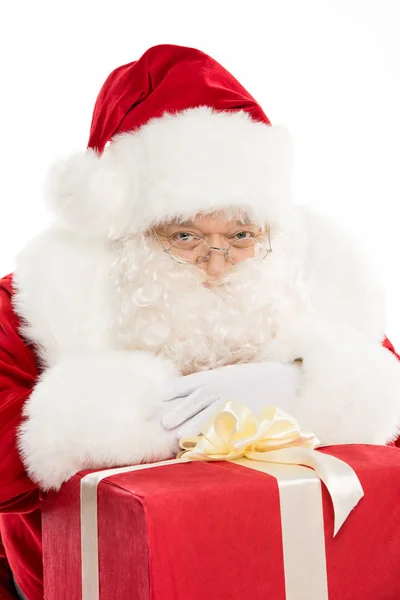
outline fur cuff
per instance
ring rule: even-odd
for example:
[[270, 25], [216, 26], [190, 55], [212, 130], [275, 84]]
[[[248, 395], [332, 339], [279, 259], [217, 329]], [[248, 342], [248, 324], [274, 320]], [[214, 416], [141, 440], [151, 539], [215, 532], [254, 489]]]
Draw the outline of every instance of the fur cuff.
[[161, 407], [159, 397], [162, 384], [176, 375], [172, 364], [144, 352], [92, 352], [75, 353], [63, 357], [59, 363], [44, 373], [24, 407], [25, 420], [18, 431], [18, 447], [29, 476], [44, 490], [57, 489], [76, 472], [86, 469], [103, 468], [162, 460], [170, 457], [178, 450], [175, 437], [163, 429], [160, 423]]
[[399, 434], [400, 414], [400, 363], [389, 351], [358, 331], [349, 327], [317, 321], [308, 326], [304, 334], [299, 336], [298, 345], [303, 361], [302, 372], [302, 381], [298, 399], [291, 412], [298, 420], [302, 429], [314, 432], [324, 445], [354, 443], [384, 444], [395, 439]]

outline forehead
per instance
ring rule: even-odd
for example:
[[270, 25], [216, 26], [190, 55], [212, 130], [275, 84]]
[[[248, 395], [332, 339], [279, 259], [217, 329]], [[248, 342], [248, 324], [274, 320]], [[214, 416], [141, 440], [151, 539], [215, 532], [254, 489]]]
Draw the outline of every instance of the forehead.
[[243, 226], [250, 226], [257, 227], [246, 215], [232, 217], [222, 214], [215, 214], [213, 215], [198, 215], [191, 220], [177, 220], [164, 224], [168, 227], [186, 227], [199, 229], [203, 231], [216, 232], [222, 232], [226, 230]]

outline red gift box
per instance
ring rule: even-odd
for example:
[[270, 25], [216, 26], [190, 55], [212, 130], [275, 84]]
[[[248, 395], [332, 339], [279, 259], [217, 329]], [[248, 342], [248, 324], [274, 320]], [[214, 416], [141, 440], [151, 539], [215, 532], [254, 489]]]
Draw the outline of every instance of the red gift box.
[[303, 467], [287, 467], [285, 500], [276, 477], [232, 462], [167, 462], [160, 466], [131, 467], [130, 471], [112, 475], [112, 471], [79, 473], [61, 488], [60, 492], [48, 494], [43, 507], [43, 532], [45, 587], [45, 600], [255, 600], [400, 600], [400, 451], [396, 448], [354, 445], [324, 448], [317, 451], [336, 456], [350, 465], [356, 472], [365, 494], [334, 538], [333, 533], [333, 511], [331, 499], [324, 485], [318, 483], [321, 512], [315, 504], [315, 478], [309, 480], [301, 474], [310, 470]]

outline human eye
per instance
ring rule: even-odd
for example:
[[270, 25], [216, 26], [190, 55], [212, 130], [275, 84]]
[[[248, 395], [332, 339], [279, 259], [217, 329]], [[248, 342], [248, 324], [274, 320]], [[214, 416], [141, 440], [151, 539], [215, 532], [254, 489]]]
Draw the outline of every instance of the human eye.
[[199, 236], [194, 235], [194, 234], [187, 231], [180, 231], [171, 235], [169, 239], [172, 241], [177, 242], [182, 242], [192, 240], [193, 238], [197, 238]]
[[231, 238], [230, 238], [232, 241], [249, 239], [250, 238], [254, 238], [255, 236], [254, 232], [248, 231], [243, 231], [245, 230], [241, 231], [240, 231], [231, 236]]
[[179, 248], [185, 250], [191, 250], [198, 246], [203, 240], [197, 235], [191, 232], [187, 231], [180, 231], [173, 234], [169, 239], [171, 243], [175, 248]]
[[254, 244], [254, 240], [255, 236], [254, 232], [248, 231], [243, 230], [236, 233], [230, 237], [230, 241], [235, 247], [240, 248], [246, 248]]
[[233, 235], [233, 239], [234, 238], [238, 240], [244, 240], [250, 237], [254, 237], [254, 233], [251, 231], [239, 231]]

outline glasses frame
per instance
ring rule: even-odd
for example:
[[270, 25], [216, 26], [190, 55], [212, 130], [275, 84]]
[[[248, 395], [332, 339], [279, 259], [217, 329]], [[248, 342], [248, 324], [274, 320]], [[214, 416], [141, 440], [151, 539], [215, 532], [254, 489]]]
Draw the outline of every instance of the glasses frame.
[[[159, 242], [164, 253], [166, 253], [176, 264], [190, 264], [196, 266], [208, 261], [213, 250], [225, 252], [225, 261], [230, 262], [233, 264], [237, 264], [230, 254], [230, 250], [237, 240], [228, 246], [228, 248], [210, 246], [206, 239], [199, 236], [193, 236], [205, 243], [206, 243], [209, 248], [208, 253], [195, 261], [177, 261], [171, 254], [171, 250], [175, 244], [173, 243], [166, 249], [164, 245], [155, 229], [153, 229], [155, 235]], [[258, 237], [251, 237], [246, 239], [253, 239], [259, 243], [265, 250], [265, 256], [259, 261], [261, 262], [266, 259], [267, 256], [273, 252], [271, 243], [270, 228], [268, 227], [267, 235], [268, 241], [268, 248], [256, 238]], [[170, 243], [170, 237], [161, 235], [161, 237], [165, 237]]]

